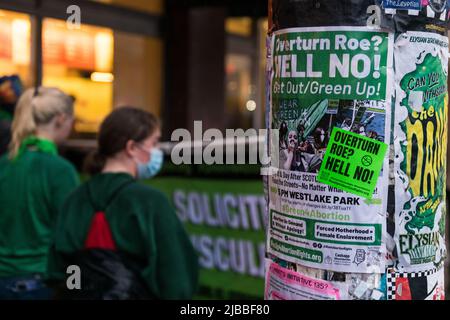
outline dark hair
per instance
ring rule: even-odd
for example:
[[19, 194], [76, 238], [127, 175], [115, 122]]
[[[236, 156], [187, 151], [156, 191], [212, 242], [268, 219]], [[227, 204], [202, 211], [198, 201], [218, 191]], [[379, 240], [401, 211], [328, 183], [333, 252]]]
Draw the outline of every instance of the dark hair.
[[101, 125], [97, 140], [98, 140], [98, 149], [87, 158], [84, 168], [85, 172], [94, 175], [100, 173], [103, 169], [107, 159], [114, 156], [118, 153], [126, 148], [126, 144], [130, 141], [142, 142], [154, 133], [156, 129], [160, 127], [159, 121], [153, 114], [133, 107], [122, 107], [115, 110], [109, 115], [106, 118]]

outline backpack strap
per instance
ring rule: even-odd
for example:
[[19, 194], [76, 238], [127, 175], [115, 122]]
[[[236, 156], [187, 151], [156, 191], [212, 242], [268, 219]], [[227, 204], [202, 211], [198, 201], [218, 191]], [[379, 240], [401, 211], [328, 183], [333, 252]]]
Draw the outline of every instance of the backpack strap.
[[104, 207], [96, 206], [94, 199], [93, 193], [91, 187], [91, 185], [87, 184], [87, 195], [90, 203], [94, 209], [95, 212], [105, 212], [116, 198], [125, 188], [134, 183], [135, 183], [135, 179], [131, 179], [127, 181], [118, 186], [110, 196], [106, 202], [105, 206]]

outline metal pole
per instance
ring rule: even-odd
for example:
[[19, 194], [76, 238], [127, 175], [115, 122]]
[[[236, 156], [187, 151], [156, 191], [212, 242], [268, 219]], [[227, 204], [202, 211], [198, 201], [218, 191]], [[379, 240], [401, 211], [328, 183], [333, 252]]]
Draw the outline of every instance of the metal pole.
[[42, 86], [43, 72], [43, 59], [42, 50], [43, 52], [42, 43], [42, 20], [43, 20], [41, 16], [34, 16], [34, 25], [32, 29], [33, 42], [34, 64], [34, 72], [35, 86]]

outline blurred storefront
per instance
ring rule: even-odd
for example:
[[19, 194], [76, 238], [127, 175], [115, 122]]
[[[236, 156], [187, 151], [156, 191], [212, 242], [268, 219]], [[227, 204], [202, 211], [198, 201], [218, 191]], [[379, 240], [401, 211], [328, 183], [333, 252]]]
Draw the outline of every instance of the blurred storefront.
[[27, 15], [9, 11], [0, 10], [0, 76], [16, 74], [20, 76], [23, 82], [27, 85], [31, 85], [32, 81], [31, 76], [31, 70], [30, 66], [31, 62], [31, 48], [30, 39], [31, 25], [29, 17]]
[[79, 29], [65, 22], [70, 15], [65, 11], [73, 2], [64, 0], [20, 1], [0, 0], [0, 76], [18, 74], [27, 88], [39, 84], [59, 87], [76, 98], [76, 118], [74, 139], [93, 139], [101, 121], [115, 106], [134, 105], [148, 110], [163, 118], [166, 139], [175, 128], [191, 128], [194, 120], [203, 120], [205, 128], [259, 128], [263, 126], [264, 100], [265, 35], [266, 31], [266, 1], [252, 0], [243, 4], [239, 1], [113, 0], [77, 1], [81, 9], [81, 25]]
[[[99, 3], [88, 1], [80, 1], [82, 23], [79, 29], [65, 22], [70, 15], [65, 11], [72, 3], [65, 1], [0, 1], [0, 76], [18, 74], [27, 88], [36, 84], [59, 87], [76, 98], [76, 117], [74, 138], [93, 138], [102, 120], [115, 106], [132, 105], [146, 109], [158, 115], [161, 115], [164, 76], [163, 39], [160, 28], [163, 1], [99, 1]], [[127, 7], [114, 7], [116, 3]]]
[[267, 31], [267, 2], [259, 0], [239, 1], [185, 1], [167, 0], [165, 16], [167, 20], [165, 32], [167, 65], [166, 74], [166, 95], [165, 111], [171, 120], [167, 128], [167, 133], [178, 128], [192, 128], [194, 120], [202, 120], [205, 128], [217, 128], [223, 130], [227, 128], [262, 128], [264, 123], [265, 61], [265, 42]]

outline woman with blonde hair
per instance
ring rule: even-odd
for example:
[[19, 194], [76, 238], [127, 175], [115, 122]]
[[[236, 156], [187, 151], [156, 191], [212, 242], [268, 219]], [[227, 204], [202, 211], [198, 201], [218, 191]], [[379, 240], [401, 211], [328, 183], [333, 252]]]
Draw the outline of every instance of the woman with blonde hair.
[[79, 184], [78, 176], [75, 169], [69, 162], [58, 156], [57, 145], [67, 139], [71, 131], [73, 122], [73, 99], [56, 88], [37, 87], [26, 91], [18, 101], [12, 125], [12, 138], [8, 154], [0, 158], [0, 299], [50, 299], [50, 292], [41, 279], [46, 272], [49, 248], [53, 237], [56, 217], [64, 200]]

